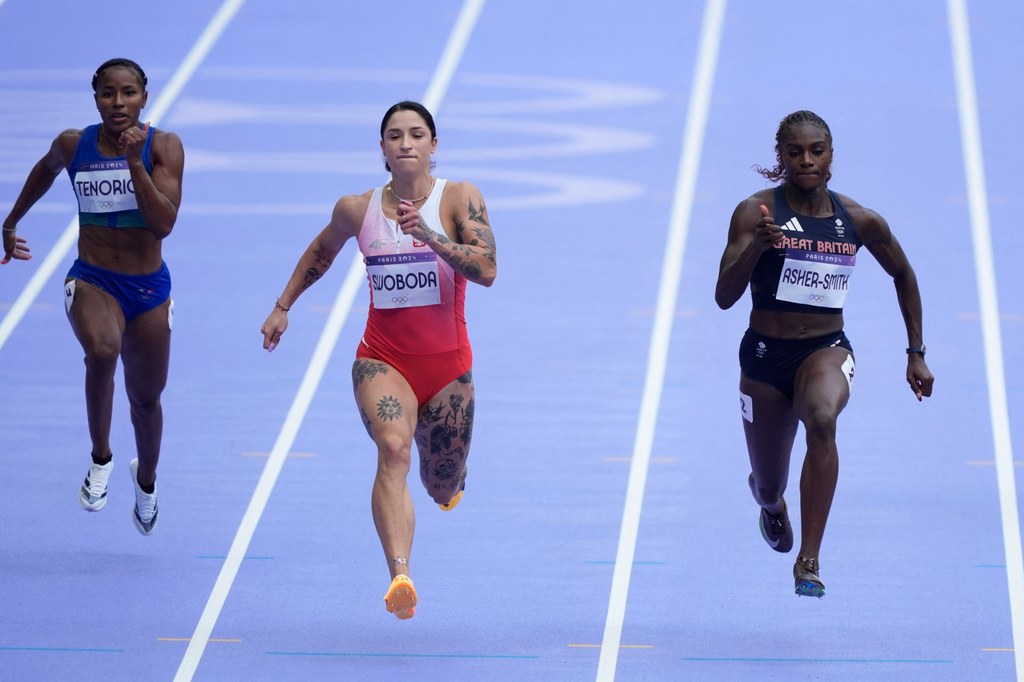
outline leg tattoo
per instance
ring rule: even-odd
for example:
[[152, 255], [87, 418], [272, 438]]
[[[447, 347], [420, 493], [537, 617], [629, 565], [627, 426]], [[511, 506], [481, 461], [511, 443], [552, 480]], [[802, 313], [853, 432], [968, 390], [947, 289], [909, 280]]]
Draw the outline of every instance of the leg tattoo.
[[378, 375], [384, 375], [388, 374], [390, 369], [388, 365], [380, 362], [369, 360], [356, 360], [352, 369], [352, 373], [353, 389], [362, 384], [364, 380], [371, 381]]
[[377, 405], [377, 416], [383, 421], [390, 421], [401, 418], [404, 414], [400, 402], [392, 396], [383, 396]]

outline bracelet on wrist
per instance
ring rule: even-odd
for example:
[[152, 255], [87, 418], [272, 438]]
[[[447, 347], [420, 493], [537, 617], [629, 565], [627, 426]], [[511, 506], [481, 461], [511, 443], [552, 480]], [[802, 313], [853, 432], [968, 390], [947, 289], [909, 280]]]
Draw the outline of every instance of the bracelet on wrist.
[[280, 299], [278, 298], [275, 302], [275, 307], [279, 309], [284, 312], [288, 312], [290, 311], [290, 307], [285, 307], [280, 304]]
[[17, 227], [11, 227], [9, 228], [5, 226], [1, 228], [3, 232], [14, 233], [17, 231]]

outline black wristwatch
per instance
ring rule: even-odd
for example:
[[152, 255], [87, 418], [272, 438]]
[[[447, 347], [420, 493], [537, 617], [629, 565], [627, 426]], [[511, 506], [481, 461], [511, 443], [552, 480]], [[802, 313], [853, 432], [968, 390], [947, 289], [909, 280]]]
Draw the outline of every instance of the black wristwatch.
[[922, 344], [918, 346], [907, 347], [906, 352], [907, 354], [918, 353], [924, 356], [926, 353], [926, 345]]

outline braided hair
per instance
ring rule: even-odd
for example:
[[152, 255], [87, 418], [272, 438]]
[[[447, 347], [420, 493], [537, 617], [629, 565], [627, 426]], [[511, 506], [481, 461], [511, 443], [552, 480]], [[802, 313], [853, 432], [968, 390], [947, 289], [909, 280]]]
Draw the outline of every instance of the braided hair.
[[142, 86], [143, 90], [146, 88], [148, 81], [143, 69], [135, 62], [126, 58], [113, 58], [101, 64], [92, 77], [92, 87], [95, 93], [97, 89], [99, 79], [101, 75], [106, 69], [114, 67], [122, 67], [134, 71]]
[[[759, 165], [754, 165], [754, 170], [772, 182], [784, 181], [786, 177], [785, 167], [782, 161], [782, 144], [790, 129], [800, 124], [807, 123], [818, 127], [824, 131], [826, 139], [831, 147], [832, 136], [828, 125], [821, 117], [809, 110], [801, 110], [791, 113], [782, 119], [775, 137], [776, 141], [775, 149], [777, 164], [772, 168], [765, 168]], [[832, 177], [830, 172], [825, 182]]]

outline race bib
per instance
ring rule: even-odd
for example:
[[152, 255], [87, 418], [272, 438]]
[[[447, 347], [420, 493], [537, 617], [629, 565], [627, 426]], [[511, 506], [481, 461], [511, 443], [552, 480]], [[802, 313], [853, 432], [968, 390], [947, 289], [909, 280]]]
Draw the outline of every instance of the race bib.
[[848, 255], [789, 249], [782, 270], [776, 296], [778, 300], [827, 308], [843, 308], [856, 258], [854, 255]]
[[415, 307], [440, 304], [440, 296], [437, 257], [436, 253], [428, 248], [419, 253], [404, 253], [367, 257], [366, 263], [371, 289], [373, 306], [378, 309], [390, 309]]
[[[78, 198], [80, 211], [88, 213], [104, 213], [128, 211], [138, 208], [130, 172], [125, 166], [81, 171], [75, 173], [74, 188]], [[112, 166], [118, 162], [110, 162]]]

